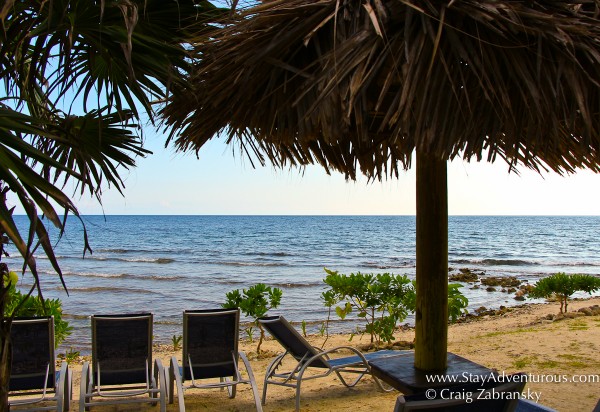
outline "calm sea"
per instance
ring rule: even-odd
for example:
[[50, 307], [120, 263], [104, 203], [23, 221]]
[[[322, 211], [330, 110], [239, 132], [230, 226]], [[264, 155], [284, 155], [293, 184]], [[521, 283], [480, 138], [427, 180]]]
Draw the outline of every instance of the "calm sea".
[[[346, 273], [359, 271], [368, 273], [389, 272], [415, 277], [415, 217], [408, 216], [85, 216], [84, 220], [94, 253], [82, 257], [83, 234], [81, 224], [72, 216], [66, 233], [57, 245], [56, 251], [69, 291], [68, 296], [45, 258], [38, 256], [45, 296], [61, 298], [66, 316], [75, 330], [65, 345], [85, 350], [89, 343], [89, 314], [150, 311], [155, 314], [155, 341], [168, 342], [173, 334], [181, 334], [182, 310], [220, 307], [228, 291], [261, 282], [283, 289], [282, 305], [274, 311], [297, 323], [305, 320], [314, 331], [328, 315], [320, 300], [323, 289], [324, 267]], [[449, 219], [449, 263], [455, 273], [460, 268], [484, 271], [489, 275], [514, 276], [531, 283], [544, 276], [557, 272], [600, 274], [600, 217], [536, 217], [456, 216]], [[470, 308], [520, 304], [509, 294], [467, 287], [462, 288], [470, 301]], [[333, 330], [350, 332], [357, 325], [352, 321], [334, 323]], [[20, 265], [17, 258], [7, 258], [13, 270]], [[22, 282], [23, 289], [29, 284], [31, 277], [26, 275]], [[25, 225], [25, 217], [17, 217], [21, 226]]]

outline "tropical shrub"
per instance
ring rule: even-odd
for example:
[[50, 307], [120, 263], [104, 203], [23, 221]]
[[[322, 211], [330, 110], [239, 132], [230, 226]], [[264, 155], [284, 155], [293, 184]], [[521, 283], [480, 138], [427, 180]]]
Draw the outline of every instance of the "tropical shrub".
[[7, 287], [8, 299], [6, 300], [5, 313], [9, 316], [22, 316], [26, 317], [47, 316], [54, 316], [55, 338], [55, 346], [58, 347], [71, 333], [73, 329], [68, 322], [62, 319], [62, 303], [60, 299], [43, 299], [39, 296], [34, 296], [22, 293], [16, 289], [16, 284], [19, 277], [13, 272], [9, 272], [9, 276], [5, 276], [4, 286]]
[[[359, 272], [355, 274], [346, 275], [326, 269], [328, 276], [323, 280], [330, 288], [322, 293], [321, 298], [325, 306], [329, 308], [329, 313], [334, 305], [341, 304], [335, 307], [336, 314], [343, 319], [354, 310], [358, 312], [357, 316], [367, 319], [364, 331], [371, 334], [371, 343], [383, 341], [389, 343], [394, 340], [393, 333], [398, 323], [405, 319], [408, 313], [414, 313], [416, 309], [416, 284], [405, 276], [386, 273], [380, 274], [363, 274]], [[448, 284], [448, 312], [449, 322], [454, 323], [462, 314], [467, 312], [468, 298], [459, 290], [463, 285], [457, 284]]]
[[[459, 289], [463, 286], [458, 283], [448, 284], [448, 319], [449, 323], [453, 323], [457, 321], [460, 316], [468, 312], [466, 309], [469, 302], [467, 297], [463, 295]], [[406, 295], [405, 302], [409, 312], [414, 313], [416, 310], [416, 281], [413, 280], [411, 284], [412, 287]]]
[[600, 289], [600, 278], [594, 276], [581, 274], [575, 274], [569, 275], [565, 273], [557, 273], [540, 280], [535, 284], [533, 289], [529, 292], [529, 296], [533, 298], [546, 298], [555, 297], [559, 299], [560, 303], [560, 313], [567, 312], [568, 300], [570, 296], [579, 291], [586, 292], [590, 294]]
[[[282, 295], [282, 290], [278, 288], [272, 288], [262, 283], [259, 283], [247, 289], [240, 290], [238, 289], [226, 293], [226, 302], [221, 306], [224, 308], [239, 308], [243, 314], [253, 319], [253, 324], [259, 328], [260, 336], [257, 348], [257, 353], [260, 353], [260, 348], [265, 336], [262, 326], [257, 320], [266, 315], [269, 310], [278, 307], [281, 301]], [[247, 330], [253, 330], [251, 325]]]
[[410, 281], [406, 276], [387, 273], [379, 274], [364, 274], [359, 272], [348, 275], [340, 274], [336, 271], [325, 269], [327, 276], [324, 281], [330, 288], [322, 294], [322, 298], [329, 307], [340, 303], [335, 309], [338, 316], [343, 320], [350, 312], [357, 311], [357, 316], [366, 320], [365, 331], [371, 335], [371, 343], [383, 341], [389, 343], [394, 340], [393, 333], [398, 322], [404, 320], [408, 313], [406, 300], [411, 291]]
[[459, 289], [463, 285], [456, 283], [448, 285], [448, 312], [449, 322], [452, 323], [456, 322], [461, 315], [467, 313], [467, 307], [469, 302], [467, 297], [463, 295]]

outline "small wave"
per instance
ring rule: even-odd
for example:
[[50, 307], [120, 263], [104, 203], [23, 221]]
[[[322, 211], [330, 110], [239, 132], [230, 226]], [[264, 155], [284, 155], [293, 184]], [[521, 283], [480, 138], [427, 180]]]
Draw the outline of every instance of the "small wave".
[[90, 273], [92, 272], [69, 272], [64, 275], [73, 276], [90, 277], [112, 278], [129, 279], [140, 279], [160, 281], [168, 281], [185, 279], [185, 276], [175, 275], [142, 275], [122, 273], [123, 274]]
[[279, 267], [290, 266], [286, 263], [274, 262], [249, 262], [227, 261], [211, 261], [204, 263], [211, 264], [229, 266], [244, 267], [248, 266], [249, 267]]
[[484, 259], [480, 260], [460, 259], [456, 259], [458, 260], [453, 260], [449, 263], [456, 264], [471, 264], [489, 266], [534, 266], [539, 265], [539, 263], [530, 261], [515, 259]]
[[569, 262], [565, 263], [561, 262], [557, 262], [552, 265], [560, 266], [575, 267], [596, 267], [600, 266], [600, 263], [588, 262]]
[[247, 281], [231, 279], [222, 279], [214, 281], [219, 284], [230, 285], [246, 284], [248, 283]]
[[85, 293], [106, 292], [121, 292], [141, 294], [155, 294], [156, 292], [146, 290], [134, 289], [115, 287], [108, 287], [94, 286], [92, 287], [81, 287], [69, 288], [69, 292], [81, 292]]
[[258, 256], [277, 257], [287, 257], [292, 256], [294, 255], [284, 252], [246, 252], [248, 253], [244, 253], [241, 255], [250, 256]]
[[389, 269], [413, 268], [417, 266], [414, 263], [410, 262], [411, 263], [404, 261], [402, 263], [398, 264], [384, 264], [376, 262], [364, 262], [363, 265], [370, 268], [380, 269], [384, 270]]
[[125, 254], [131, 252], [133, 252], [133, 250], [124, 249], [118, 248], [114, 248], [116, 249], [100, 249], [96, 250], [96, 252], [101, 253], [106, 253]]
[[279, 287], [294, 288], [302, 288], [309, 287], [322, 286], [324, 282], [307, 283], [303, 283], [283, 282], [275, 283], [269, 282], [270, 287], [271, 286]]
[[86, 258], [90, 260], [105, 261], [131, 262], [142, 263], [150, 263], [163, 264], [167, 264], [175, 262], [175, 259], [169, 258], [120, 258], [101, 256], [91, 256]]
[[128, 276], [129, 275], [123, 274], [114, 274], [102, 273], [80, 272], [68, 272], [64, 274], [67, 276], [92, 277], [111, 278], [123, 278]]

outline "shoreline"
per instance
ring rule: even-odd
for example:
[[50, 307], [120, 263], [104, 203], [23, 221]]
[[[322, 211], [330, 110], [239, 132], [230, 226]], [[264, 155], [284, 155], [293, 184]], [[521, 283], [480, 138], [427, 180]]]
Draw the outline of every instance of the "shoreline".
[[[576, 404], [578, 410], [591, 411], [600, 397], [600, 315], [573, 315], [574, 318], [555, 321], [544, 319], [547, 315], [558, 313], [559, 303], [551, 302], [524, 304], [497, 315], [484, 315], [473, 321], [453, 324], [449, 327], [448, 350], [501, 373], [525, 372], [536, 378], [526, 385], [525, 390], [539, 394], [541, 404], [562, 411], [571, 411]], [[369, 412], [373, 410], [392, 411], [399, 392], [385, 393], [377, 392], [371, 378], [366, 376], [354, 389], [346, 389], [334, 376], [306, 381], [302, 389], [302, 410], [311, 412], [331, 410]], [[253, 410], [253, 400], [248, 385], [240, 385], [235, 399], [228, 399], [223, 392], [216, 390], [194, 390], [186, 393], [185, 400], [187, 410], [219, 411], [224, 409], [238, 411]], [[264, 355], [256, 356], [256, 341], [252, 343], [240, 337], [240, 347], [249, 357], [260, 392], [267, 365], [282, 349], [276, 341], [269, 339], [263, 342]], [[293, 389], [269, 386], [265, 411], [291, 411], [294, 407], [294, 393]], [[369, 337], [365, 335], [354, 335], [350, 341], [350, 334], [330, 334], [325, 346], [327, 349], [344, 345], [359, 347], [368, 343]], [[154, 358], [160, 358], [166, 365], [173, 354], [181, 360], [181, 350], [174, 352], [171, 345], [159, 344], [154, 347]], [[569, 305], [570, 313], [584, 307], [600, 305], [600, 297], [572, 300]], [[570, 380], [584, 376], [595, 376], [594, 382], [539, 382], [539, 377], [565, 377]], [[71, 407], [76, 408], [79, 389], [79, 375], [82, 364], [78, 363], [71, 366], [75, 372], [73, 385], [74, 399]], [[397, 341], [413, 342], [414, 334], [413, 328], [403, 328], [394, 335]], [[326, 337], [310, 334], [307, 338], [314, 346], [321, 346]], [[99, 411], [129, 410], [111, 407], [94, 408]], [[177, 404], [168, 406], [168, 411], [177, 411]]]

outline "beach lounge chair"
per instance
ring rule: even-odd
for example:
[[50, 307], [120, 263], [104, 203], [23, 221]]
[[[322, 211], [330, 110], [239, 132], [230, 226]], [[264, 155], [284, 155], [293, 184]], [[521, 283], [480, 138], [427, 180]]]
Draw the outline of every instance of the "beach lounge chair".
[[456, 411], [464, 412], [475, 411], [498, 412], [511, 412], [515, 410], [526, 382], [526, 374], [518, 373], [507, 377], [504, 381], [489, 381], [484, 384], [477, 382], [441, 389], [432, 389], [422, 393], [406, 396], [398, 396], [394, 412], [404, 412], [425, 410], [430, 411]]
[[[152, 363], [152, 337], [153, 315], [148, 313], [140, 314], [96, 315], [91, 317], [92, 339], [92, 363], [85, 362], [82, 368], [80, 394], [80, 412], [88, 410], [90, 406], [109, 404], [125, 404], [145, 402], [160, 403], [161, 412], [166, 411], [167, 388], [166, 381], [166, 373], [159, 358]], [[95, 402], [94, 397], [101, 398]]]
[[68, 411], [71, 397], [71, 376], [66, 362], [62, 363], [60, 371], [56, 371], [54, 330], [54, 317], [20, 318], [15, 318], [12, 323], [11, 331], [12, 351], [11, 376], [9, 383], [9, 410], [31, 411], [54, 410], [61, 412]]
[[[235, 398], [237, 384], [249, 384], [252, 390], [257, 411], [262, 411], [260, 400], [253, 372], [245, 353], [238, 350], [239, 324], [240, 309], [215, 309], [213, 310], [196, 310], [183, 312], [183, 354], [182, 359], [183, 367], [180, 367], [175, 357], [171, 358], [169, 393], [169, 403], [173, 403], [174, 391], [174, 384], [177, 388], [178, 400], [180, 411], [185, 411], [184, 400], [184, 391], [193, 388], [205, 389], [210, 388], [228, 388], [229, 398]], [[248, 376], [247, 380], [241, 377], [238, 363], [241, 358]], [[190, 385], [185, 385], [185, 381], [189, 381]]]
[[[300, 402], [301, 384], [303, 380], [322, 378], [334, 373], [346, 387], [354, 387], [365, 374], [372, 374], [367, 360], [388, 356], [397, 355], [400, 351], [386, 350], [364, 354], [355, 348], [348, 346], [341, 346], [325, 351], [314, 347], [282, 316], [270, 316], [259, 319], [260, 324], [284, 347], [285, 352], [274, 359], [268, 367], [265, 374], [262, 399], [263, 405], [266, 401], [267, 388], [269, 384], [296, 388], [296, 411], [300, 410]], [[288, 355], [295, 359], [295, 366], [287, 372], [278, 372], [284, 359]], [[331, 359], [329, 355], [341, 350], [351, 351], [354, 355], [346, 357]], [[394, 390], [384, 388], [379, 380], [373, 375], [373, 379], [379, 390], [386, 391]], [[348, 381], [341, 373], [357, 375], [354, 380]]]

